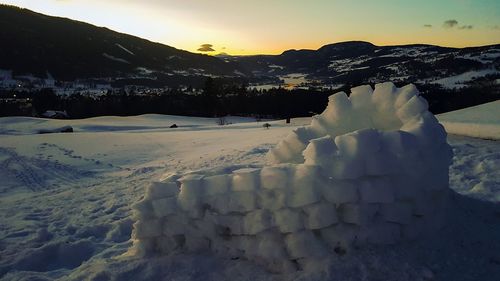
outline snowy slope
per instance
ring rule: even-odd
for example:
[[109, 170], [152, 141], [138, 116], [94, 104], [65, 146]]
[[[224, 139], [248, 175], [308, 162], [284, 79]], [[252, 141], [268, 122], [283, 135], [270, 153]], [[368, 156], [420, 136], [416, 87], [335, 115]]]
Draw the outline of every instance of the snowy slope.
[[484, 69], [477, 71], [470, 71], [457, 75], [443, 78], [430, 82], [433, 84], [438, 84], [445, 88], [451, 89], [455, 89], [464, 87], [468, 86], [465, 84], [475, 79], [489, 75], [493, 75], [499, 73], [496, 69]]
[[[178, 116], [154, 114], [143, 115], [127, 117], [109, 116], [96, 117], [78, 120], [79, 119], [67, 120], [49, 119], [26, 117], [12, 117], [4, 118], [0, 117], [0, 134], [30, 134], [39, 132], [41, 130], [47, 130], [59, 128], [70, 125], [77, 132], [119, 131], [141, 130], [148, 129], [163, 129], [168, 128], [175, 123], [178, 126], [177, 131], [186, 128], [204, 126], [217, 126], [218, 119], [211, 118]], [[232, 124], [237, 123], [254, 122], [255, 118], [225, 116], [226, 122]]]
[[[452, 213], [449, 227], [431, 239], [395, 247], [372, 248], [360, 249], [349, 255], [333, 257], [313, 271], [281, 275], [270, 274], [249, 261], [217, 258], [209, 254], [171, 256], [147, 259], [135, 259], [124, 255], [130, 246], [129, 241], [132, 225], [130, 205], [144, 195], [144, 187], [152, 180], [169, 171], [186, 171], [232, 164], [263, 164], [266, 152], [299, 125], [310, 123], [308, 119], [293, 120], [292, 125], [285, 125], [283, 121], [273, 121], [269, 130], [263, 128], [262, 123], [250, 122], [217, 127], [215, 119], [148, 115], [136, 117], [109, 117], [64, 121], [29, 118], [1, 118], [0, 124], [0, 279], [7, 280], [188, 280], [496, 280], [500, 273], [500, 223], [499, 219], [500, 209], [500, 146], [499, 142], [452, 136], [448, 137], [455, 154], [450, 171], [450, 186], [459, 193], [454, 199], [458, 206]], [[60, 127], [66, 125], [74, 126], [76, 133], [36, 135], [38, 129]], [[182, 127], [176, 129], [167, 128], [173, 122]]]
[[500, 100], [492, 102], [438, 115], [438, 119], [443, 125], [448, 133], [453, 134], [474, 137], [499, 140], [500, 138]]

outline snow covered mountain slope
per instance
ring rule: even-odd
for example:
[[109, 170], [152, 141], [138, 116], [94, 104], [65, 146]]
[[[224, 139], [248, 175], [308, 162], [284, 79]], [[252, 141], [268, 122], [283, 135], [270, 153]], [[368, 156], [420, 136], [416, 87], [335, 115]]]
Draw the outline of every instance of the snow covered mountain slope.
[[368, 42], [358, 41], [341, 42], [325, 45], [316, 50], [286, 50], [281, 55], [223, 56], [215, 57], [193, 53], [125, 34], [73, 20], [48, 16], [12, 6], [0, 5], [0, 41], [0, 70], [5, 78], [0, 74], [0, 86], [7, 87], [39, 78], [53, 82], [87, 80], [91, 84], [106, 84], [110, 82], [117, 87], [125, 85], [146, 85], [153, 88], [186, 86], [201, 87], [206, 76], [230, 77], [236, 81], [242, 78], [263, 88], [277, 87], [296, 88], [338, 88], [344, 85], [355, 85], [388, 81], [406, 83], [415, 82], [420, 86], [450, 89], [493, 83], [500, 77], [500, 45], [460, 48], [452, 48], [429, 45], [376, 46]]
[[[271, 274], [249, 261], [217, 258], [209, 254], [171, 256], [136, 259], [124, 255], [131, 244], [129, 240], [132, 227], [131, 204], [139, 200], [144, 193], [144, 186], [165, 173], [165, 169], [180, 172], [232, 164], [263, 164], [268, 150], [299, 126], [310, 123], [310, 119], [292, 120], [292, 125], [286, 125], [284, 121], [273, 121], [269, 130], [262, 127], [262, 123], [255, 122], [216, 126], [216, 120], [175, 117], [175, 123], [187, 126], [176, 129], [164, 128], [172, 124], [153, 123], [148, 116], [118, 118], [123, 130], [114, 130], [115, 118], [89, 119], [66, 121], [25, 119], [22, 126], [12, 125], [17, 118], [0, 118], [0, 231], [0, 280], [288, 280], [496, 280], [500, 273], [500, 206], [500, 146], [499, 142], [454, 136], [448, 138], [455, 155], [450, 171], [450, 187], [459, 193], [453, 197], [458, 207], [454, 210], [448, 227], [431, 239], [396, 247], [372, 247], [356, 250], [351, 254], [335, 257], [323, 263], [314, 271], [280, 275]], [[34, 134], [38, 129], [63, 126], [73, 125], [76, 133], [52, 134]]]
[[438, 119], [443, 125], [448, 133], [473, 137], [500, 140], [500, 100], [450, 112], [438, 115]]

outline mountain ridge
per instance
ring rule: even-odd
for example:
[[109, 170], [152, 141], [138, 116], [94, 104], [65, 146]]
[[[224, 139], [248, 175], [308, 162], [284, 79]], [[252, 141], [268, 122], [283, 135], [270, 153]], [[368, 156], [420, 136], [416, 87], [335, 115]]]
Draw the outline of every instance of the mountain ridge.
[[[135, 69], [142, 67], [150, 68], [159, 72], [180, 71], [191, 68], [205, 69], [209, 74], [228, 75], [238, 68], [227, 64], [212, 56], [193, 53], [131, 35], [114, 31], [109, 29], [66, 18], [49, 16], [13, 6], [0, 6], [0, 24], [4, 27], [0, 31], [0, 38], [3, 43], [0, 46], [0, 68], [12, 70], [16, 73], [30, 73], [36, 76], [43, 76], [48, 70], [54, 77], [64, 80], [81, 78], [115, 76], [124, 73], [141, 73]], [[56, 63], [64, 64], [66, 68], [62, 69]]]
[[[221, 77], [258, 85], [268, 83], [275, 85], [287, 84], [286, 76], [301, 74], [304, 79], [295, 85], [303, 87], [326, 87], [334, 88], [340, 85], [351, 85], [389, 81], [405, 83], [429, 84], [456, 75], [469, 73], [487, 75], [487, 81], [496, 81], [500, 74], [500, 44], [461, 48], [444, 47], [426, 44], [379, 46], [363, 41], [349, 41], [327, 44], [317, 49], [289, 49], [278, 55], [214, 56], [193, 53], [160, 43], [68, 18], [49, 16], [18, 7], [0, 4], [0, 51], [0, 69], [8, 71], [10, 76], [4, 79], [27, 76], [67, 81], [86, 79], [98, 79], [120, 86], [131, 84], [158, 87], [201, 86], [207, 77]], [[0, 70], [0, 84], [2, 80], [2, 74]]]

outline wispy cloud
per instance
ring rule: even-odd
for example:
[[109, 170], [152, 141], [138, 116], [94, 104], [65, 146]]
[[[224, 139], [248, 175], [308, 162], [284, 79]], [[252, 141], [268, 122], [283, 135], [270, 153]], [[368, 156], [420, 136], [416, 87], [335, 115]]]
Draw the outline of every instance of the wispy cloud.
[[473, 29], [473, 25], [462, 25], [464, 26], [461, 26], [458, 28], [463, 30], [464, 29], [470, 29], [468, 30]]
[[431, 28], [434, 26], [430, 24], [424, 24], [423, 27], [426, 28]]
[[197, 49], [198, 51], [203, 52], [212, 52], [216, 50], [212, 48], [214, 46], [211, 44], [203, 44], [199, 46], [201, 47]]
[[451, 20], [447, 20], [443, 23], [443, 27], [446, 28], [452, 28], [458, 25], [458, 21], [454, 19], [449, 19]]

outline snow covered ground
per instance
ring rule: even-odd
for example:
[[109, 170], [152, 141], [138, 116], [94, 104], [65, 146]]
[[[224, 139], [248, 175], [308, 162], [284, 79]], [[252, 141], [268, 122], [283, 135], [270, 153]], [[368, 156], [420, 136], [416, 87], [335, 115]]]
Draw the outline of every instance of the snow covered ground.
[[482, 69], [484, 70], [473, 71], [469, 71], [458, 75], [447, 77], [430, 82], [434, 84], [438, 84], [446, 88], [451, 89], [455, 89], [459, 88], [466, 87], [467, 82], [469, 82], [481, 77], [488, 75], [493, 75], [499, 72], [495, 69]]
[[446, 113], [442, 114], [438, 116], [439, 121], [443, 124], [449, 133], [454, 134], [480, 138], [500, 140], [500, 100], [496, 101]]
[[[180, 255], [143, 259], [127, 256], [132, 225], [131, 205], [142, 197], [148, 183], [169, 171], [186, 171], [232, 164], [264, 164], [266, 152], [297, 127], [310, 123], [310, 118], [295, 119], [290, 126], [281, 121], [273, 121], [269, 130], [263, 128], [261, 123], [242, 118], [230, 118], [232, 125], [216, 126], [217, 119], [152, 115], [132, 117], [104, 117], [66, 121], [16, 117], [0, 118], [0, 279], [5, 280], [184, 280], [498, 280], [500, 271], [500, 142], [450, 135], [448, 139], [455, 154], [450, 171], [450, 185], [457, 193], [454, 197], [455, 208], [449, 215], [450, 225], [430, 239], [394, 246], [381, 246], [358, 249], [346, 255], [333, 256], [316, 268], [287, 275], [271, 274], [249, 261], [218, 258], [210, 254]], [[55, 129], [66, 125], [73, 126], [75, 133], [37, 134], [40, 129]], [[179, 128], [169, 129], [174, 122]]]

